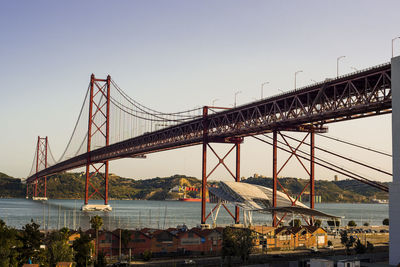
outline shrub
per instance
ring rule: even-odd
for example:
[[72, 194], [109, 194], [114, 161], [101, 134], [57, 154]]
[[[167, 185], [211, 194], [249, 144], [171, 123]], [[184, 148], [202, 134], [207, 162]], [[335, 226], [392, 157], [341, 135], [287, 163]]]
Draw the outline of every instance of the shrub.
[[384, 225], [390, 226], [389, 225], [389, 219], [387, 218], [385, 218], [382, 223]]
[[348, 222], [348, 226], [353, 227], [357, 226], [358, 225], [354, 222], [356, 221], [351, 220]]
[[143, 252], [143, 258], [145, 261], [149, 261], [150, 260], [152, 256], [152, 252], [147, 250]]
[[339, 227], [340, 225], [340, 221], [338, 221], [328, 220], [327, 222], [328, 226], [335, 226], [336, 223], [336, 227]]

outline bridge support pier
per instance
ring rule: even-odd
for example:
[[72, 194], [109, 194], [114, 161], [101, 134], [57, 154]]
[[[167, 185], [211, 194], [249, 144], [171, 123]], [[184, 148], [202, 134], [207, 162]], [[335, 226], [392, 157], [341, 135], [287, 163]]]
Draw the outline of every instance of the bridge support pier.
[[400, 186], [400, 115], [400, 56], [398, 57], [392, 58], [391, 63], [392, 108], [392, 142], [393, 164], [393, 181], [389, 188], [389, 214], [390, 222], [389, 245], [389, 264], [395, 266], [400, 263]]
[[[209, 217], [214, 210], [221, 205], [223, 206], [228, 213], [233, 219], [235, 224], [240, 224], [240, 209], [236, 206], [233, 214], [223, 203], [218, 203], [206, 217], [207, 188], [207, 180], [211, 175], [220, 165], [224, 166], [227, 171], [233, 178], [236, 182], [240, 182], [240, 145], [243, 141], [242, 137], [237, 138], [217, 139], [208, 137], [208, 119], [207, 121], [208, 111], [209, 107], [205, 106], [203, 109], [203, 133], [202, 156], [202, 182], [201, 195], [202, 199], [201, 204], [201, 227], [207, 228], [210, 226], [206, 222]], [[221, 158], [211, 145], [211, 143], [224, 143], [233, 144], [230, 150]], [[207, 172], [207, 152], [208, 148], [212, 151], [214, 155], [218, 158], [218, 162], [214, 168], [209, 172]], [[234, 149], [236, 150], [235, 167], [235, 174], [230, 170], [224, 161], [230, 154]]]
[[[293, 206], [297, 204], [295, 203], [300, 200], [301, 195], [305, 193], [306, 189], [309, 188], [309, 196], [310, 208], [314, 210], [315, 182], [315, 159], [314, 155], [315, 147], [315, 131], [325, 132], [325, 129], [313, 128], [308, 129], [300, 129], [296, 132], [306, 132], [307, 134], [300, 142], [300, 139], [296, 147], [292, 147], [287, 140], [284, 134], [283, 134], [277, 129], [273, 130], [273, 138], [269, 137], [272, 141], [272, 143], [263, 140], [259, 138], [255, 138], [271, 145], [273, 150], [272, 175], [273, 184], [272, 189], [272, 207], [275, 208], [277, 207], [277, 196], [278, 184], [283, 191], [291, 201]], [[310, 177], [309, 181], [302, 190], [299, 195], [294, 198], [288, 194], [286, 190], [278, 180], [278, 176], [279, 174], [293, 156], [296, 157], [299, 162], [304, 169]], [[309, 158], [310, 164], [309, 169], [307, 169], [300, 158], [297, 154], [297, 152], [301, 145], [303, 145], [305, 140], [310, 135], [310, 160]], [[277, 164], [277, 152], [278, 148], [288, 151], [290, 155], [286, 161], [278, 171]], [[284, 214], [279, 220], [275, 211], [272, 211], [272, 226], [277, 227], [286, 216], [288, 214]], [[312, 225], [313, 223], [313, 218], [307, 219], [303, 217], [307, 224]], [[288, 149], [278, 146], [278, 143], [280, 143], [287, 147]], [[283, 140], [284, 141], [278, 141], [278, 133]], [[292, 128], [291, 131], [295, 131]]]

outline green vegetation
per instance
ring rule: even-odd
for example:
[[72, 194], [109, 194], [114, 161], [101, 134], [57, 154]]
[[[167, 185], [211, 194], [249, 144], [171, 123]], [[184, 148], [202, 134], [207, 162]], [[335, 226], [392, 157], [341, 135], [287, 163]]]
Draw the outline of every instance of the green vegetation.
[[350, 227], [353, 227], [357, 226], [357, 225], [354, 220], [350, 220], [348, 223], [349, 228]]
[[46, 236], [39, 231], [40, 226], [32, 221], [21, 228], [23, 230], [17, 230], [6, 225], [4, 221], [0, 220], [0, 266], [3, 267], [10, 266], [14, 267], [21, 266], [26, 263], [30, 262], [44, 266], [54, 267], [57, 262], [68, 261], [72, 261], [74, 252], [67, 242], [68, 238], [68, 231], [62, 230], [49, 233]]
[[301, 220], [299, 219], [294, 219], [294, 223], [292, 219], [289, 223], [289, 226], [300, 227], [301, 225]]
[[86, 234], [80, 230], [79, 232], [80, 236], [79, 238], [75, 239], [72, 246], [74, 251], [75, 251], [74, 259], [78, 267], [79, 266], [88, 266], [92, 263], [91, 260], [90, 254], [93, 248], [93, 246], [91, 242], [93, 240], [88, 236], [90, 235]]
[[353, 248], [353, 246], [356, 241], [356, 239], [352, 236], [349, 237], [347, 233], [347, 231], [345, 231], [341, 233], [341, 242], [346, 248], [346, 252], [347, 254], [352, 246]]
[[[327, 181], [323, 180], [315, 180], [315, 187], [316, 195], [320, 194], [322, 198], [322, 202], [329, 202], [366, 203], [371, 202], [371, 200], [375, 198], [384, 199], [388, 199], [388, 193], [367, 185], [355, 180]], [[291, 195], [298, 195], [310, 180], [285, 177], [279, 178], [279, 180], [282, 185]], [[273, 184], [272, 178], [262, 177], [254, 178], [253, 176], [242, 181], [247, 183], [260, 185], [272, 188]]]
[[[201, 181], [196, 178], [183, 175], [177, 175], [162, 178], [158, 177], [151, 179], [142, 180], [120, 177], [110, 173], [109, 186], [109, 199], [142, 199], [155, 200], [176, 199], [179, 197], [177, 193], [171, 193], [169, 190], [176, 186], [201, 187]], [[325, 181], [317, 180], [315, 183], [316, 195], [321, 194], [323, 202], [351, 202], [355, 203], [364, 202], [370, 202], [373, 198], [387, 199], [388, 194], [377, 189], [354, 180], [332, 181]], [[53, 175], [48, 177], [47, 188], [47, 197], [55, 199], [81, 199], [84, 197], [85, 173], [64, 173]], [[25, 197], [26, 185], [21, 183], [21, 180], [9, 176], [0, 172], [0, 198], [21, 198]], [[281, 184], [286, 188], [289, 194], [294, 195], [299, 194], [308, 182], [308, 179], [287, 178], [279, 178]], [[272, 178], [257, 178], [251, 177], [243, 180], [243, 182], [265, 186], [272, 187]], [[98, 174], [92, 178], [91, 182], [95, 187], [99, 187], [103, 180]], [[198, 192], [194, 191], [185, 192], [189, 198], [198, 196]], [[303, 195], [303, 201], [306, 201], [307, 195]], [[98, 197], [95, 193], [94, 198]]]
[[389, 219], [387, 218], [385, 218], [382, 223], [384, 225], [389, 226]]
[[245, 265], [251, 252], [252, 252], [255, 235], [250, 229], [246, 228], [237, 228], [225, 227], [223, 233], [222, 255], [223, 259], [228, 256], [228, 265], [231, 266], [231, 256], [240, 256]]
[[96, 232], [96, 261], [97, 263], [98, 249], [99, 244], [98, 239], [98, 232], [100, 228], [101, 228], [103, 224], [103, 220], [100, 216], [96, 215], [90, 219], [91, 228], [95, 230]]

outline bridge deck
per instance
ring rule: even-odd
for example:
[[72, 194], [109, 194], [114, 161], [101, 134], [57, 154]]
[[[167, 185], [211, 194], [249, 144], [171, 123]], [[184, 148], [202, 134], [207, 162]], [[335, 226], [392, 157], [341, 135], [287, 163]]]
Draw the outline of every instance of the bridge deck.
[[233, 137], [242, 137], [269, 132], [275, 129], [292, 129], [317, 127], [327, 123], [383, 114], [390, 113], [392, 105], [391, 86], [391, 64], [382, 65], [295, 90], [231, 109], [209, 115], [204, 118], [197, 119], [140, 136], [94, 150], [89, 153], [82, 154], [49, 167], [29, 177], [26, 181], [31, 182], [37, 177], [41, 177], [84, 166], [89, 160], [94, 163], [156, 152], [201, 144], [205, 132], [209, 141], [223, 141]]

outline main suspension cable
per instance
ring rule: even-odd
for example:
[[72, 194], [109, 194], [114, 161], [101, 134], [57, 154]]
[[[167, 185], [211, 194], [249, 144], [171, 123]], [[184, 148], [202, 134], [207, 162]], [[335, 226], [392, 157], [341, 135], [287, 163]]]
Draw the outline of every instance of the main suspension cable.
[[78, 124], [82, 115], [83, 110], [90, 90], [90, 84], [89, 84], [84, 100], [79, 114], [78, 118], [76, 122], [71, 136], [68, 142], [67, 146], [61, 156], [59, 160], [55, 162], [60, 162], [62, 160], [66, 153], [72, 141], [74, 135], [77, 129]]

